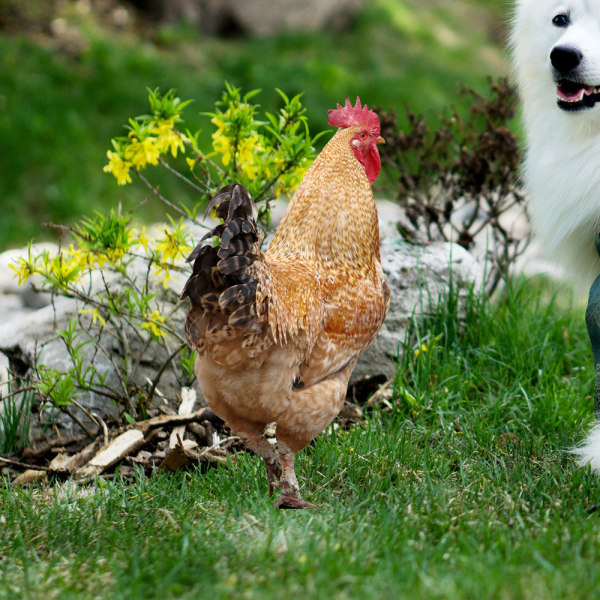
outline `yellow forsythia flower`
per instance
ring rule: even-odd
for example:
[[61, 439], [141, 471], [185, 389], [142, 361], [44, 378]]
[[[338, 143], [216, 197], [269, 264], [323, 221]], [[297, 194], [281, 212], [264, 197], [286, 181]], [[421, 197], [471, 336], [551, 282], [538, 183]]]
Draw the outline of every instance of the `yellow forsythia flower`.
[[124, 185], [127, 183], [131, 183], [131, 178], [129, 174], [129, 170], [133, 163], [123, 159], [118, 153], [108, 150], [107, 155], [109, 162], [103, 169], [104, 172], [112, 173], [117, 180], [118, 185]]
[[184, 258], [188, 255], [192, 248], [185, 243], [185, 235], [179, 226], [176, 230], [171, 231], [166, 228], [161, 231], [166, 235], [156, 243], [156, 251], [161, 257], [163, 261], [175, 263]]
[[8, 266], [16, 273], [12, 276], [18, 278], [19, 285], [23, 285], [35, 272], [34, 265], [23, 257], [19, 257], [16, 263], [12, 263]]
[[185, 137], [177, 132], [174, 128], [175, 117], [153, 122], [149, 129], [150, 133], [155, 136], [156, 146], [160, 153], [164, 153], [170, 151], [173, 157], [177, 156], [178, 151], [184, 152], [185, 148], [184, 145]]
[[127, 157], [136, 169], [141, 170], [148, 164], [157, 165], [160, 154], [159, 149], [155, 143], [155, 139], [150, 137], [140, 141], [133, 141], [127, 148], [125, 152]]
[[171, 117], [172, 118], [166, 119], [156, 120], [151, 123], [149, 131], [158, 138], [160, 137], [169, 135], [173, 130], [175, 118]]
[[237, 161], [243, 171], [250, 179], [254, 179], [257, 175], [260, 169], [261, 165], [258, 154], [264, 150], [260, 142], [259, 136], [255, 134], [240, 140], [237, 150]]
[[137, 233], [137, 237], [133, 240], [136, 245], [142, 246], [145, 252], [149, 251], [148, 250], [148, 245], [151, 239], [147, 237], [147, 231], [144, 225], [138, 235], [136, 230], [133, 230], [133, 234], [136, 235]]
[[225, 167], [228, 166], [231, 161], [232, 155], [232, 139], [224, 135], [219, 131], [212, 134], [213, 142], [213, 148], [215, 152], [221, 154], [222, 163]]
[[426, 353], [428, 350], [428, 346], [424, 343], [422, 343], [421, 347], [415, 350], [415, 355], [418, 356], [422, 353]]
[[99, 322], [101, 326], [106, 326], [106, 321], [99, 313], [98, 308], [88, 308], [86, 309], [81, 309], [77, 312], [80, 314], [90, 314], [92, 318], [93, 323]]
[[166, 333], [160, 328], [160, 324], [164, 323], [164, 319], [158, 311], [154, 311], [147, 316], [147, 321], [141, 325], [141, 328], [148, 330], [151, 335], [156, 338], [166, 337]]

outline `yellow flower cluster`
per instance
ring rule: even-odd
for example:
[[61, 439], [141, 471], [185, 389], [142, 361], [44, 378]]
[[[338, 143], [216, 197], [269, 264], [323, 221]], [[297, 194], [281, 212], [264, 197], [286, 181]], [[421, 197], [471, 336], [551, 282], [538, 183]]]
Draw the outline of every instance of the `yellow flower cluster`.
[[10, 263], [9, 267], [15, 272], [13, 276], [17, 278], [19, 285], [22, 285], [28, 281], [31, 276], [35, 273], [35, 268], [31, 261], [31, 257], [27, 259], [23, 257], [19, 257], [16, 263]]
[[284, 195], [290, 196], [296, 189], [302, 180], [311, 162], [306, 160], [286, 172], [283, 160], [279, 157], [274, 157], [273, 163], [265, 170], [266, 176], [268, 180], [277, 179], [273, 189], [273, 195], [276, 197]]
[[139, 171], [145, 168], [148, 164], [157, 165], [161, 155], [170, 152], [172, 156], [176, 157], [179, 151], [184, 152], [185, 148], [184, 143], [186, 138], [175, 129], [176, 116], [168, 119], [155, 119], [139, 130], [133, 130], [129, 133], [128, 140], [120, 152], [107, 151], [109, 162], [103, 167], [104, 172], [112, 173], [117, 180], [118, 185], [131, 184], [130, 169], [134, 168]]
[[136, 169], [139, 170], [143, 169], [148, 164], [157, 165], [160, 154], [159, 150], [153, 138], [149, 137], [143, 140], [136, 140], [134, 136], [130, 145], [125, 148], [125, 156]]
[[182, 226], [182, 221], [180, 221], [172, 230], [165, 227], [159, 230], [165, 235], [156, 241], [153, 254], [153, 275], [162, 280], [163, 287], [167, 289], [169, 285], [169, 281], [173, 280], [171, 273], [171, 269], [173, 265], [184, 261], [192, 248], [189, 243], [187, 233]]
[[428, 352], [428, 348], [427, 344], [423, 343], [422, 343], [420, 347], [420, 348], [415, 349], [414, 353], [417, 356], [421, 355], [422, 353], [426, 353]]
[[224, 113], [223, 118], [216, 116], [210, 120], [218, 128], [212, 135], [212, 145], [215, 153], [220, 154], [223, 166], [227, 167], [232, 161], [239, 167], [241, 174], [251, 179], [255, 178], [263, 166], [262, 159], [265, 151], [264, 141], [260, 135], [255, 132], [251, 132], [240, 136], [236, 143], [234, 137], [229, 130], [231, 126], [227, 121], [232, 121], [232, 109], [230, 108]]
[[166, 337], [166, 332], [160, 327], [165, 321], [164, 317], [156, 310], [146, 316], [146, 321], [140, 327], [149, 331], [150, 335], [156, 339], [158, 339]]
[[106, 322], [104, 318], [100, 315], [98, 307], [93, 308], [81, 309], [77, 312], [80, 314], [88, 314], [91, 316], [93, 324], [99, 323], [101, 326], [105, 326]]
[[185, 152], [184, 142], [186, 141], [186, 137], [175, 130], [175, 123], [176, 117], [172, 117], [168, 119], [156, 120], [151, 122], [149, 128], [150, 134], [154, 137], [157, 150], [161, 154], [166, 153], [170, 151], [171, 155], [175, 158], [179, 151]]
[[18, 279], [19, 284], [23, 285], [29, 278], [35, 274], [39, 274], [47, 281], [51, 282], [53, 285], [64, 286], [76, 280], [79, 272], [79, 268], [75, 261], [74, 261], [64, 253], [60, 253], [51, 259], [49, 253], [45, 251], [36, 256], [32, 256], [30, 247], [28, 257], [19, 257], [16, 262], [9, 265], [14, 272], [14, 276]]
[[103, 268], [107, 263], [115, 265], [125, 256], [127, 248], [123, 247], [106, 249], [101, 251], [77, 248], [70, 244], [69, 248], [51, 257], [47, 251], [35, 257], [19, 257], [15, 263], [8, 266], [15, 272], [13, 276], [18, 279], [19, 285], [23, 285], [32, 275], [37, 274], [43, 277], [45, 283], [65, 289], [79, 282], [84, 274], [88, 273], [97, 268]]
[[96, 268], [103, 269], [106, 264], [115, 265], [125, 257], [128, 247], [124, 246], [99, 250], [95, 249], [84, 249], [76, 248], [70, 245], [68, 251], [64, 255], [82, 270], [92, 270]]
[[72, 246], [69, 251], [60, 253], [51, 259], [44, 261], [44, 270], [42, 274], [61, 288], [66, 288], [70, 285], [78, 281], [82, 271], [86, 266], [85, 262], [86, 260], [81, 253], [72, 254]]
[[129, 172], [131, 166], [131, 162], [124, 160], [117, 152], [107, 151], [107, 156], [109, 160], [108, 164], [104, 166], [103, 171], [105, 172], [112, 173], [117, 180], [118, 185], [124, 185], [132, 182]]

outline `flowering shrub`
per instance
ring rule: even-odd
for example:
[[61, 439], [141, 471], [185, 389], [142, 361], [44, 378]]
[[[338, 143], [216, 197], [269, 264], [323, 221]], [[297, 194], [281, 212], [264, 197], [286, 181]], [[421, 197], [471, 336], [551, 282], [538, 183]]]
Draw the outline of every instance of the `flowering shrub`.
[[[270, 202], [276, 197], [288, 195], [296, 188], [314, 157], [314, 143], [317, 138], [310, 137], [304, 109], [298, 95], [290, 99], [278, 89], [283, 105], [277, 114], [265, 113], [266, 121], [257, 119], [259, 106], [250, 102], [258, 93], [257, 89], [242, 96], [241, 90], [226, 84], [226, 88], [214, 111], [205, 114], [216, 128], [212, 135], [212, 151], [204, 152], [198, 145], [199, 132], [182, 131], [181, 112], [190, 102], [181, 102], [171, 91], [161, 97], [156, 90], [149, 93], [151, 114], [129, 119], [129, 135], [112, 140], [113, 149], [107, 152], [109, 161], [104, 170], [114, 175], [119, 186], [132, 182], [132, 173], [140, 174], [147, 166], [160, 164], [172, 170], [165, 160], [166, 155], [176, 158], [179, 153], [184, 154], [188, 173], [177, 172], [178, 177], [193, 187], [204, 199], [209, 196], [225, 182], [234, 180], [247, 187], [259, 207], [259, 218], [263, 224], [268, 224], [270, 217]], [[197, 205], [193, 207], [178, 206], [178, 211], [189, 217], [195, 217]], [[158, 192], [142, 175], [142, 180], [158, 196]]]
[[[169, 367], [181, 385], [190, 385], [194, 358], [184, 343], [181, 311], [173, 300], [188, 272], [183, 263], [195, 244], [186, 226], [190, 222], [202, 226], [195, 216], [217, 189], [234, 180], [248, 187], [259, 207], [259, 218], [264, 225], [270, 222], [270, 202], [277, 196], [288, 194], [294, 190], [314, 158], [314, 150], [299, 96], [289, 98], [279, 90], [283, 107], [275, 114], [266, 114], [259, 121], [259, 106], [251, 102], [258, 92], [243, 93], [228, 84], [213, 111], [205, 114], [213, 127], [211, 148], [204, 150], [198, 143], [199, 133], [186, 130], [182, 111], [189, 103], [177, 98], [173, 89], [162, 96], [157, 89], [149, 92], [150, 113], [128, 120], [127, 135], [113, 139], [104, 171], [113, 175], [118, 185], [128, 185], [138, 180], [149, 188], [153, 199], [163, 203], [171, 213], [166, 223], [149, 229], [135, 224], [131, 215], [116, 209], [108, 213], [82, 218], [76, 226], [59, 228], [69, 237], [56, 254], [34, 252], [32, 246], [12, 267], [21, 285], [34, 276], [40, 289], [78, 301], [78, 310], [65, 328], [56, 331], [66, 348], [70, 363], [66, 368], [43, 363], [43, 353], [34, 358], [21, 389], [34, 389], [40, 402], [68, 413], [90, 434], [89, 421], [101, 427], [100, 417], [87, 409], [82, 399], [87, 393], [109, 397], [120, 406], [126, 419], [134, 419], [144, 412], [157, 392], [159, 380]], [[193, 204], [171, 202], [150, 182], [149, 167], [164, 168], [195, 192]], [[163, 359], [152, 377], [140, 380], [140, 366], [152, 347], [161, 348]], [[116, 382], [96, 365], [99, 355], [112, 363], [119, 377]]]

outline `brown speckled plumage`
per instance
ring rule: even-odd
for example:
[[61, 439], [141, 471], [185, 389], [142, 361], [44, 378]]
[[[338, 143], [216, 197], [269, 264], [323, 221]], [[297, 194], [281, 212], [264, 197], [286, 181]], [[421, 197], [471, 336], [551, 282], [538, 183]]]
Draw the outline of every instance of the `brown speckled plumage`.
[[[300, 507], [308, 505], [300, 497], [293, 469], [293, 456], [331, 423], [343, 405], [349, 377], [357, 359], [379, 331], [389, 305], [389, 293], [380, 264], [378, 220], [374, 199], [363, 165], [356, 158], [350, 142], [361, 129], [360, 125], [339, 129], [306, 173], [266, 253], [260, 252], [251, 198], [242, 186], [227, 186], [221, 195], [220, 216], [229, 220], [215, 232], [235, 246], [234, 250], [199, 245], [190, 258], [195, 261], [194, 270], [181, 297], [190, 296], [191, 304], [185, 326], [190, 345], [197, 350], [196, 375], [209, 405], [265, 460], [271, 487], [277, 485], [283, 490], [278, 506]], [[277, 422], [277, 451], [262, 437], [266, 424]]]

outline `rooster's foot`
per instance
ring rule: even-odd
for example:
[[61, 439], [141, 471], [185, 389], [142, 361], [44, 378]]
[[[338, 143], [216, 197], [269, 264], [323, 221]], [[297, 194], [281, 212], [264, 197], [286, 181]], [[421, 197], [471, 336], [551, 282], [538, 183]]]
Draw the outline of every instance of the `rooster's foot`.
[[279, 498], [273, 505], [274, 507], [282, 509], [298, 509], [313, 508], [317, 508], [316, 505], [309, 503], [304, 500], [299, 496], [282, 494]]

